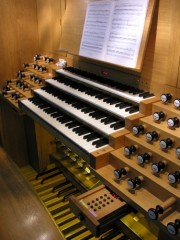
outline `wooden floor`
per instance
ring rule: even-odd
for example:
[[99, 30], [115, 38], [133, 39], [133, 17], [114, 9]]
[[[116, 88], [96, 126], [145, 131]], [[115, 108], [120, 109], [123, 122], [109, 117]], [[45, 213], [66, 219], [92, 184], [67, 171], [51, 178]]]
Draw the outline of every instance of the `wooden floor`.
[[5, 152], [0, 146], [0, 239], [5, 240], [41, 240], [39, 239], [48, 240], [60, 240], [64, 239], [59, 232], [50, 216], [37, 196], [30, 185], [22, 175], [18, 168], [13, 161], [11, 161]]

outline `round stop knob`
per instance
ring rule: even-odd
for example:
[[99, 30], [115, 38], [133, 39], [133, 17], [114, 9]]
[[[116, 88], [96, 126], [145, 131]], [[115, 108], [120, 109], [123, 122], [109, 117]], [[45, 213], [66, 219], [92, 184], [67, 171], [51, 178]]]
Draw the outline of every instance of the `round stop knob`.
[[169, 118], [167, 122], [168, 126], [168, 127], [172, 128], [175, 127], [173, 128], [178, 127], [179, 127], [179, 121], [180, 123], [179, 118], [175, 117], [173, 118]]
[[166, 166], [166, 163], [164, 161], [160, 161], [157, 163], [153, 163], [151, 167], [151, 168], [154, 173], [158, 173], [164, 170]]
[[127, 146], [124, 148], [124, 152], [125, 156], [130, 156], [134, 153], [136, 153], [137, 149], [138, 148], [134, 145], [130, 145], [132, 146]]
[[165, 116], [165, 113], [161, 111], [157, 112], [155, 112], [153, 113], [153, 117], [154, 121], [159, 121], [164, 120]]
[[163, 103], [167, 103], [171, 101], [172, 99], [172, 95], [169, 93], [165, 93], [161, 95], [161, 100]]
[[133, 127], [132, 130], [133, 134], [136, 135], [141, 134], [139, 133], [144, 133], [145, 128], [144, 127], [143, 125], [137, 125]]
[[178, 181], [180, 178], [180, 171], [175, 171], [174, 173], [170, 173], [168, 174], [168, 178], [169, 182], [173, 184], [178, 182]]
[[161, 149], [166, 149], [171, 148], [173, 144], [173, 140], [169, 138], [165, 139], [160, 140], [160, 145]]

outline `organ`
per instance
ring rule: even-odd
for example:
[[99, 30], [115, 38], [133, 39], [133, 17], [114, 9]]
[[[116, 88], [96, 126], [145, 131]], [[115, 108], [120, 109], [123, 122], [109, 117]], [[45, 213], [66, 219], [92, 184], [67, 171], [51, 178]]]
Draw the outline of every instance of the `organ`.
[[[120, 77], [116, 77], [105, 75], [108, 71], [118, 72], [115, 66], [108, 65], [82, 58], [76, 60], [77, 56], [73, 58], [72, 64], [68, 63], [66, 67], [60, 69], [54, 64], [63, 56], [42, 53], [34, 55], [34, 61], [23, 64], [23, 70], [18, 71], [15, 79], [8, 80], [6, 84], [2, 89], [1, 99], [3, 112], [17, 117], [17, 122], [22, 122], [25, 129], [25, 134], [23, 143], [27, 149], [28, 157], [24, 152], [25, 161], [20, 162], [14, 157], [18, 165], [30, 164], [33, 168], [32, 172], [27, 174], [27, 178], [31, 183], [58, 227], [63, 234], [65, 239], [92, 239], [112, 239], [116, 236], [132, 239], [146, 239], [148, 234], [153, 239], [179, 239], [179, 120], [180, 116], [178, 92], [163, 89], [155, 91], [153, 87], [149, 88], [142, 81], [136, 85], [139, 73], [121, 69]], [[107, 203], [107, 198], [103, 199], [106, 203], [102, 208], [101, 197], [109, 194], [115, 205]], [[5, 115], [1, 113], [4, 127]], [[55, 166], [49, 170], [52, 161]], [[144, 227], [139, 231], [138, 226]], [[26, 136], [30, 136], [27, 140]]]

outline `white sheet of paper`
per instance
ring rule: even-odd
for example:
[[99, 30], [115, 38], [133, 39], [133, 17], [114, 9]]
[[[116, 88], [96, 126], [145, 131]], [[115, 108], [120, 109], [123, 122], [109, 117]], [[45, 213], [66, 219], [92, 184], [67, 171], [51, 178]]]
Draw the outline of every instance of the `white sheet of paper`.
[[90, 2], [88, 3], [85, 22], [81, 42], [79, 55], [86, 57], [104, 61], [123, 66], [132, 68], [136, 67], [137, 60], [138, 56], [143, 32], [144, 24], [149, 0], [101, 0], [103, 1]]

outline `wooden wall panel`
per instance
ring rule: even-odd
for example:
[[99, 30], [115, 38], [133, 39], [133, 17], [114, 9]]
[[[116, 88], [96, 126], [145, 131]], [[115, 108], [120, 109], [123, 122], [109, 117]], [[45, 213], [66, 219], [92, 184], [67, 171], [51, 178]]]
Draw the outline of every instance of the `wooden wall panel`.
[[177, 1], [161, 0], [156, 2], [157, 3], [154, 17], [151, 30], [146, 52], [141, 78], [141, 86], [146, 89], [150, 88], [157, 93], [162, 93], [162, 89], [163, 85], [168, 85], [172, 87], [176, 87], [178, 64], [179, 53], [176, 47], [180, 47], [176, 44], [177, 38], [176, 33], [173, 34], [173, 32], [176, 32], [176, 24], [178, 20], [178, 15], [174, 14], [175, 8], [180, 3]]
[[37, 9], [38, 29], [39, 41], [40, 53], [44, 52], [52, 54], [52, 53], [56, 54], [58, 49], [59, 49], [61, 36], [62, 28], [62, 17], [65, 10], [65, 0], [46, 0], [48, 1], [41, 0], [37, 0]]
[[15, 76], [15, 72], [21, 68], [23, 62], [30, 62], [33, 55], [37, 52], [38, 48], [37, 20], [36, 13], [37, 15], [36, 8], [36, 0], [29, 1], [19, 0], [1, 0], [0, 3], [1, 14], [0, 29], [0, 57], [1, 55], [0, 62], [0, 86], [4, 85], [4, 81], [7, 79], [14, 78]]
[[79, 52], [80, 43], [82, 34], [85, 17], [87, 4], [87, 0], [66, 0], [66, 8], [62, 24], [62, 35], [61, 39], [60, 46], [61, 49], [65, 49], [69, 52], [74, 54], [78, 54]]

